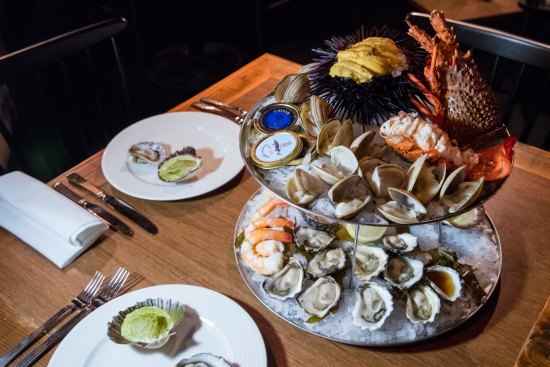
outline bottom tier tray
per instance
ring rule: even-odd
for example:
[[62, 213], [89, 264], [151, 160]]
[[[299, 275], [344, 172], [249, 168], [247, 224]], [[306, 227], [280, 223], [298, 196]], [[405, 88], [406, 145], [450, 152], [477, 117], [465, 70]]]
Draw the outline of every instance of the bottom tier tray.
[[[322, 319], [312, 317], [303, 310], [295, 299], [279, 300], [268, 296], [263, 288], [263, 284], [267, 277], [255, 273], [241, 258], [241, 245], [244, 229], [249, 223], [254, 214], [269, 198], [267, 191], [260, 189], [248, 201], [241, 213], [236, 226], [234, 246], [237, 266], [246, 284], [264, 306], [289, 323], [307, 332], [342, 343], [367, 346], [386, 346], [413, 343], [440, 335], [456, 327], [474, 315], [487, 301], [493, 292], [499, 279], [502, 264], [500, 240], [492, 222], [486, 214], [481, 222], [473, 228], [462, 229], [441, 223], [435, 223], [410, 227], [409, 232], [418, 238], [418, 247], [412, 257], [421, 258], [429, 255], [449, 257], [456, 254], [455, 260], [462, 265], [462, 269], [472, 269], [469, 275], [462, 277], [462, 292], [459, 298], [453, 302], [441, 300], [441, 308], [434, 321], [424, 324], [411, 322], [406, 316], [406, 298], [403, 291], [392, 289], [393, 301], [393, 310], [380, 328], [373, 331], [362, 329], [354, 324], [351, 313], [357, 296], [355, 290], [359, 283], [353, 274], [351, 267], [354, 244], [345, 230], [337, 231], [341, 234], [336, 242], [348, 254], [345, 268], [332, 275], [342, 286], [342, 293], [338, 305]], [[286, 207], [272, 214], [293, 219], [297, 226], [312, 226], [303, 213], [294, 207]], [[315, 280], [306, 274], [303, 290], [307, 289]], [[301, 249], [295, 255], [302, 263], [306, 261], [306, 257]], [[398, 229], [389, 227], [385, 235], [395, 234]], [[381, 246], [382, 240], [369, 243], [369, 245]], [[374, 282], [383, 282], [381, 274]]]

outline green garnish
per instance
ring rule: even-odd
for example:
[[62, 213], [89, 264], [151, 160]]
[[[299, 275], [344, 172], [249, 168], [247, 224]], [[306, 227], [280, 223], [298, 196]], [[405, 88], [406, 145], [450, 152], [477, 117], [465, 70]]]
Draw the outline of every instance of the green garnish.
[[121, 327], [121, 336], [131, 342], [152, 343], [164, 337], [166, 337], [174, 325], [174, 321], [166, 311], [156, 306], [149, 306], [145, 307], [139, 308], [131, 312], [125, 317]]

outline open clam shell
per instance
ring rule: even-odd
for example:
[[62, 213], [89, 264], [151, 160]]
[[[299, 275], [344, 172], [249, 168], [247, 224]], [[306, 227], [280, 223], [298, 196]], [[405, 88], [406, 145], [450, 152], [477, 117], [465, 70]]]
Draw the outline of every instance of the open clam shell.
[[439, 192], [445, 181], [446, 169], [446, 164], [442, 162], [434, 166], [430, 166], [426, 162], [427, 155], [423, 155], [413, 163], [407, 172], [407, 191], [412, 193], [425, 205], [429, 203], [437, 194]]
[[317, 138], [317, 152], [321, 155], [329, 155], [331, 148], [341, 145], [349, 148], [354, 138], [353, 126], [352, 121], [348, 119], [342, 123], [339, 119], [331, 119], [324, 124]]
[[301, 205], [306, 205], [315, 199], [323, 190], [323, 184], [318, 178], [310, 174], [301, 168], [297, 167], [294, 171], [293, 175], [287, 180], [285, 187], [285, 193], [290, 200], [296, 204]]
[[351, 175], [337, 183], [328, 191], [328, 196], [335, 206], [334, 215], [339, 218], [344, 219], [352, 217], [360, 212], [370, 200], [372, 196], [364, 180], [359, 175]]
[[301, 109], [300, 116], [302, 123], [302, 125], [308, 134], [314, 137], [318, 136], [322, 127], [328, 119], [332, 111], [332, 106], [319, 96], [311, 95], [309, 103], [303, 103]]
[[390, 197], [389, 192], [389, 188], [401, 188], [405, 186], [406, 176], [404, 170], [400, 166], [393, 164], [384, 164], [375, 167], [368, 182], [375, 196], [388, 199]]
[[449, 207], [449, 213], [454, 213], [467, 207], [473, 203], [479, 196], [483, 188], [484, 178], [482, 177], [475, 181], [469, 182], [465, 182], [466, 172], [466, 166], [461, 166], [450, 174], [444, 182], [440, 192], [440, 203], [441, 203]]
[[225, 358], [209, 353], [200, 353], [188, 358], [181, 360], [175, 367], [200, 367], [204, 366], [209, 367], [231, 367], [231, 365]]
[[418, 223], [417, 213], [415, 211], [408, 208], [400, 204], [395, 201], [390, 201], [383, 204], [378, 205], [377, 208], [378, 212], [388, 219], [395, 223], [402, 224]]
[[310, 92], [310, 87], [309, 80], [306, 74], [289, 74], [279, 82], [274, 91], [274, 96], [277, 101], [280, 102], [295, 104], [300, 104], [309, 96]]
[[[118, 344], [131, 344], [148, 349], [154, 349], [159, 348], [166, 344], [171, 336], [175, 334], [174, 329], [183, 319], [185, 311], [185, 307], [181, 303], [176, 301], [158, 298], [156, 299], [148, 299], [119, 312], [108, 324], [107, 336], [113, 341]], [[122, 329], [125, 318], [134, 311], [146, 307], [155, 307], [164, 311], [170, 318], [169, 322], [165, 329], [160, 334], [145, 341], [137, 341], [129, 340], [122, 335]], [[158, 323], [164, 323], [167, 318], [160, 318]]]

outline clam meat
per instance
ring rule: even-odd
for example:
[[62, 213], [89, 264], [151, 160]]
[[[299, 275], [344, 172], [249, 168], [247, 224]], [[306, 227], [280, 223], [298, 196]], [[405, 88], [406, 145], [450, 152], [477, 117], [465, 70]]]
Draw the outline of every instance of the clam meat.
[[352, 312], [353, 323], [364, 329], [373, 331], [381, 327], [382, 325], [393, 310], [393, 300], [389, 291], [385, 288], [375, 283], [366, 282], [359, 285], [356, 292], [356, 300]]
[[418, 284], [407, 291], [407, 300], [406, 315], [408, 319], [414, 323], [421, 323], [423, 324], [434, 321], [436, 315], [440, 309], [440, 300], [436, 293], [429, 287], [421, 284]]
[[346, 264], [346, 256], [344, 252], [341, 248], [336, 248], [332, 249], [326, 249], [316, 254], [308, 264], [307, 272], [314, 277], [321, 277], [336, 272], [336, 271], [344, 268]]
[[341, 295], [341, 287], [332, 276], [318, 277], [318, 279], [297, 298], [298, 302], [302, 309], [312, 316], [323, 317], [338, 303]]
[[364, 180], [359, 175], [351, 175], [332, 186], [328, 193], [329, 198], [335, 206], [334, 214], [337, 218], [346, 219], [354, 216], [360, 212], [371, 199], [371, 194]]
[[478, 180], [471, 182], [465, 182], [466, 170], [466, 166], [461, 166], [450, 174], [444, 182], [440, 192], [440, 203], [441, 203], [449, 207], [449, 213], [455, 213], [471, 205], [480, 195], [483, 187], [484, 179], [482, 176]]
[[304, 278], [304, 271], [300, 262], [293, 257], [291, 257], [285, 267], [264, 281], [263, 287], [267, 295], [273, 298], [278, 299], [283, 301], [287, 299], [295, 297], [299, 293], [301, 292]]

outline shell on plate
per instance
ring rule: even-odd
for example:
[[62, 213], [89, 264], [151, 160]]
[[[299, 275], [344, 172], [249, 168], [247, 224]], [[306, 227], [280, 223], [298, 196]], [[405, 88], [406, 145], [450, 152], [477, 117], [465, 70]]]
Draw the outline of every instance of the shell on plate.
[[431, 287], [444, 299], [453, 302], [460, 297], [462, 288], [459, 273], [455, 270], [449, 267], [436, 265], [427, 268], [425, 277]]
[[372, 331], [380, 328], [390, 314], [393, 310], [393, 299], [389, 291], [385, 288], [375, 283], [366, 282], [359, 285], [356, 291], [356, 300], [352, 312], [353, 323], [361, 328]]
[[135, 163], [141, 163], [158, 164], [167, 157], [167, 152], [165, 146], [161, 143], [147, 141], [145, 142], [141, 142], [133, 145], [129, 148], [128, 152], [130, 156], [130, 160]]
[[307, 268], [307, 273], [315, 277], [320, 277], [331, 274], [339, 270], [343, 269], [346, 265], [346, 256], [344, 251], [340, 248], [331, 248], [320, 251], [309, 261]]
[[158, 166], [157, 172], [160, 180], [165, 182], [178, 183], [188, 180], [196, 176], [202, 166], [202, 160], [193, 147], [188, 146], [173, 153], [162, 161]]
[[317, 252], [324, 249], [330, 245], [334, 241], [335, 237], [329, 234], [324, 231], [318, 230], [312, 228], [304, 227], [299, 227], [295, 232], [294, 240], [298, 246], [303, 248], [309, 252]]
[[324, 277], [320, 277], [297, 298], [300, 307], [310, 315], [322, 318], [338, 303], [341, 295], [341, 287], [332, 276], [326, 276]]
[[372, 196], [364, 180], [359, 175], [351, 175], [336, 183], [328, 192], [328, 196], [331, 201], [335, 205], [334, 214], [337, 218], [344, 219], [352, 217], [360, 212], [370, 200]]
[[310, 136], [317, 137], [319, 134], [322, 127], [328, 119], [332, 112], [332, 106], [319, 96], [311, 95], [309, 103], [304, 102], [301, 107], [300, 116], [303, 127]]
[[306, 74], [289, 74], [278, 83], [274, 91], [274, 95], [275, 99], [279, 102], [295, 104], [301, 104], [309, 96], [310, 92], [310, 85], [309, 80]]
[[397, 256], [399, 257], [394, 257], [389, 260], [384, 271], [384, 278], [393, 285], [401, 289], [410, 287], [421, 279], [423, 275], [424, 264], [418, 260], [403, 256]]
[[316, 177], [310, 174], [301, 168], [297, 167], [294, 171], [292, 176], [287, 181], [285, 187], [285, 192], [288, 198], [294, 203], [300, 205], [306, 205], [315, 199], [323, 190], [323, 183]]
[[225, 358], [209, 353], [202, 353], [191, 356], [193, 357], [184, 359], [180, 361], [176, 364], [176, 367], [231, 367], [231, 365]]
[[[155, 299], [148, 299], [138, 303], [121, 311], [108, 323], [107, 332], [109, 339], [118, 344], [132, 344], [147, 349], [154, 349], [159, 348], [166, 344], [171, 336], [175, 334], [174, 328], [184, 319], [185, 307], [180, 302], [167, 299], [157, 298]], [[139, 341], [129, 340], [122, 335], [123, 324], [126, 317], [134, 311], [146, 307], [154, 307], [163, 310], [169, 317], [170, 327], [160, 334], [147, 340], [144, 339]]]
[[377, 275], [383, 271], [388, 261], [388, 256], [384, 250], [378, 247], [362, 244], [358, 244], [356, 249], [354, 273], [357, 278], [361, 281], [369, 281], [372, 277]]
[[439, 298], [435, 292], [429, 287], [422, 284], [417, 284], [408, 290], [407, 297], [406, 316], [411, 322], [424, 324], [429, 322], [433, 322], [441, 307]]
[[265, 280], [263, 284], [263, 288], [267, 295], [273, 298], [278, 299], [283, 301], [290, 298], [293, 298], [301, 292], [304, 278], [304, 270], [301, 263], [293, 257], [290, 257], [289, 261], [281, 270]]

